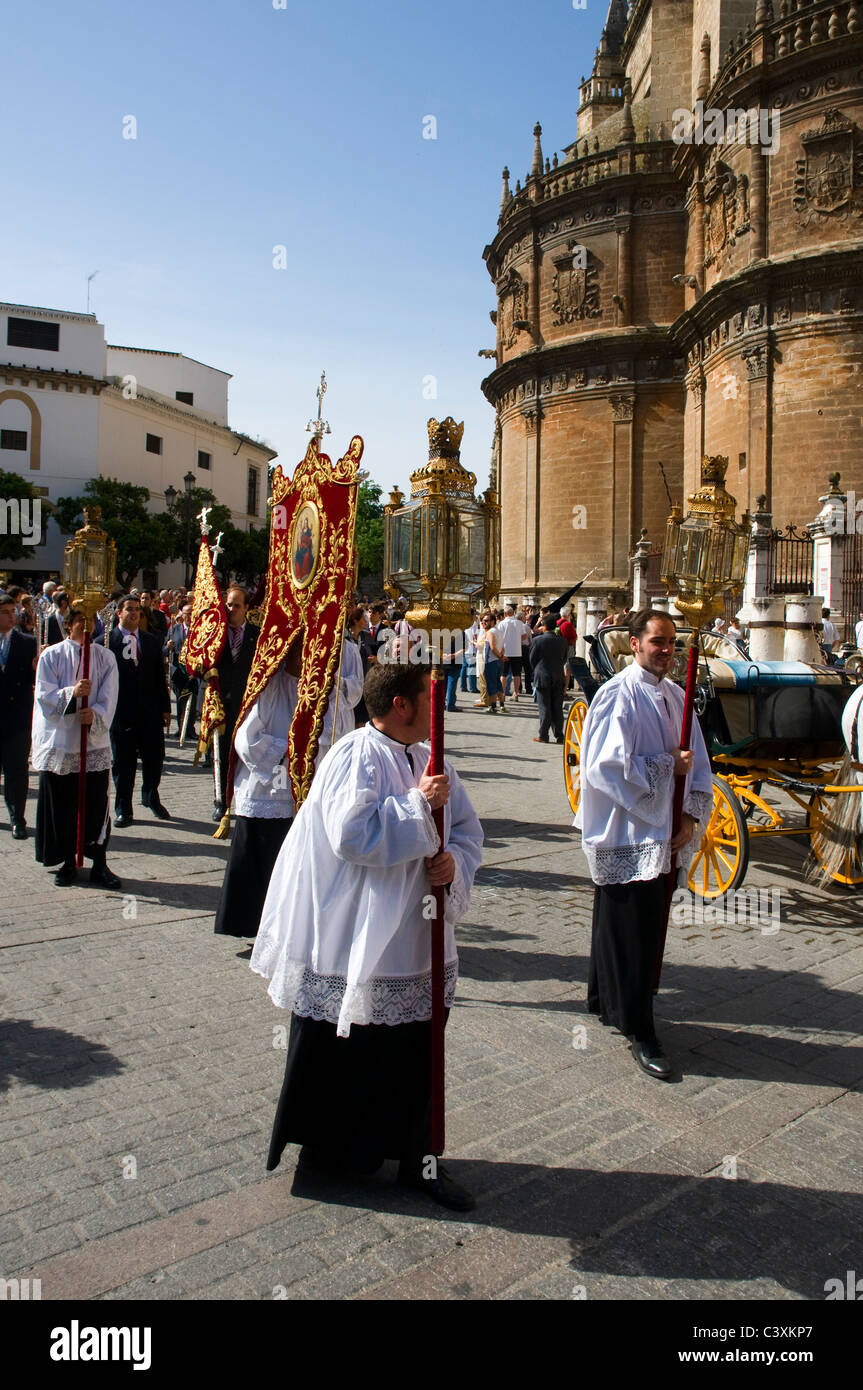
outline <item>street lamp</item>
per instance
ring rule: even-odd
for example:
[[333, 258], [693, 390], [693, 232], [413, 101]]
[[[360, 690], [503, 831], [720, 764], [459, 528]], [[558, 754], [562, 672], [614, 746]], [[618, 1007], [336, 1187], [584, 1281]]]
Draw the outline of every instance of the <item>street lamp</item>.
[[749, 552], [750, 530], [749, 513], [744, 513], [740, 523], [735, 522], [736, 499], [725, 490], [724, 480], [728, 465], [728, 457], [704, 455], [702, 462], [700, 488], [688, 498], [690, 510], [685, 520], [680, 504], [674, 504], [667, 525], [660, 575], [670, 594], [676, 593], [675, 603], [696, 631], [722, 614], [724, 594], [743, 589]]
[[385, 511], [384, 587], [393, 598], [405, 593], [413, 605], [406, 615], [411, 625], [427, 629], [458, 630], [469, 627], [471, 603], [496, 592], [499, 582], [499, 507], [494, 489], [488, 489], [480, 502], [473, 497], [477, 478], [460, 464], [460, 446], [464, 427], [449, 417], [442, 421], [428, 420], [429, 462], [411, 474], [411, 497], [406, 503], [400, 489], [394, 488]]
[[[191, 562], [190, 558], [191, 540], [192, 501], [191, 497], [196, 481], [194, 473], [190, 470], [183, 478], [185, 493], [184, 504], [186, 528], [185, 527], [184, 584], [185, 588], [189, 589]], [[173, 486], [169, 485], [164, 491], [167, 507], [170, 511], [179, 493]]]

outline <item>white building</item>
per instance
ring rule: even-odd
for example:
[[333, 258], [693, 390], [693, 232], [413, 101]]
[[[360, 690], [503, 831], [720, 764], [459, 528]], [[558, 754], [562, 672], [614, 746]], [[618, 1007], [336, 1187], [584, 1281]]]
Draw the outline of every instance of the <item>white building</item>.
[[[228, 374], [177, 353], [109, 345], [95, 315], [0, 303], [0, 469], [27, 477], [41, 496], [55, 502], [59, 497], [82, 495], [86, 480], [102, 475], [149, 488], [151, 511], [165, 510], [165, 491], [170, 485], [182, 493], [186, 473], [193, 472], [197, 486], [210, 488], [219, 502], [230, 508], [234, 524], [241, 529], [266, 525], [267, 465], [277, 456], [273, 450], [228, 426]], [[2, 564], [16, 576], [36, 576], [48, 572], [62, 573], [65, 540], [54, 521], [48, 521], [33, 557]], [[163, 586], [183, 583], [183, 564], [179, 561], [137, 578], [139, 582]]]

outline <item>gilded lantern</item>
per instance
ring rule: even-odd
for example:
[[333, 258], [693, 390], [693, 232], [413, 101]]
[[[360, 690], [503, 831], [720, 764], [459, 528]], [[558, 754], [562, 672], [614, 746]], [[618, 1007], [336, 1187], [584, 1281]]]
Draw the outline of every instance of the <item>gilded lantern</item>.
[[88, 619], [92, 619], [110, 595], [116, 581], [116, 546], [101, 526], [101, 506], [85, 506], [83, 510], [85, 523], [67, 542], [64, 554], [64, 586], [73, 605], [86, 611]]
[[681, 506], [675, 504], [667, 523], [661, 570], [661, 577], [680, 610], [696, 630], [722, 614], [725, 593], [742, 590], [745, 579], [750, 537], [749, 517], [746, 513], [739, 524], [735, 520], [736, 499], [725, 490], [724, 480], [728, 465], [728, 457], [704, 455], [702, 463], [700, 488], [688, 498], [690, 511], [684, 520]]
[[404, 593], [413, 603], [406, 616], [414, 627], [455, 631], [470, 626], [470, 608], [497, 591], [499, 584], [499, 506], [494, 489], [488, 489], [480, 502], [473, 496], [477, 478], [460, 463], [460, 447], [464, 427], [449, 417], [440, 422], [431, 418], [428, 423], [429, 462], [411, 474], [411, 495], [407, 503], [399, 489], [393, 488], [385, 514], [384, 586], [393, 599]]

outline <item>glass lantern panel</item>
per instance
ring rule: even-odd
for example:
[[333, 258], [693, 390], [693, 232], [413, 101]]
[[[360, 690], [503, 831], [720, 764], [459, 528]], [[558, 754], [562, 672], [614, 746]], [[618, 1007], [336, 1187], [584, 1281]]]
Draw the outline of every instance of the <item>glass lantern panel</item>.
[[411, 562], [408, 568], [416, 575], [420, 575], [423, 571], [423, 551], [422, 538], [423, 510], [420, 506], [414, 510], [411, 516]]
[[733, 580], [736, 585], [743, 585], [745, 581], [750, 547], [750, 535], [744, 531], [735, 536], [733, 567]]
[[392, 550], [390, 564], [393, 573], [408, 572], [411, 567], [411, 518], [409, 513], [404, 512], [395, 514], [391, 518], [391, 540]]
[[680, 523], [675, 519], [670, 519], [666, 526], [665, 539], [660, 573], [662, 578], [672, 578], [674, 574], [674, 567], [677, 554], [680, 527]]

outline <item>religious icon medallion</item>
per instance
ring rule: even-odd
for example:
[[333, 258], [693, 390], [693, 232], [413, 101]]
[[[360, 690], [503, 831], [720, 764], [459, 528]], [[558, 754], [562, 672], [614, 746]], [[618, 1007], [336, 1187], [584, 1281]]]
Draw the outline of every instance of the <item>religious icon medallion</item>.
[[296, 517], [291, 540], [292, 574], [294, 584], [297, 589], [304, 589], [314, 580], [320, 553], [320, 520], [317, 508], [313, 502], [307, 501], [301, 505]]

